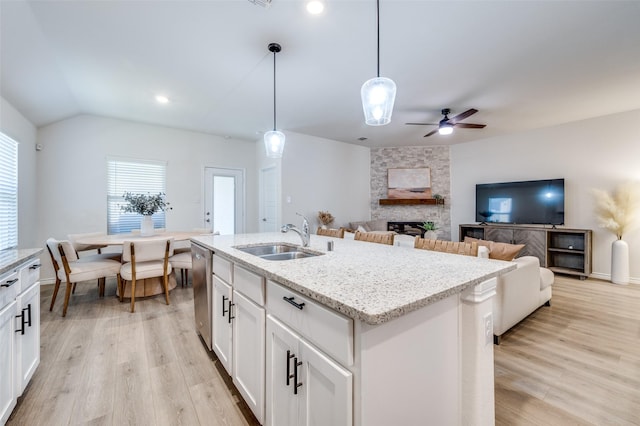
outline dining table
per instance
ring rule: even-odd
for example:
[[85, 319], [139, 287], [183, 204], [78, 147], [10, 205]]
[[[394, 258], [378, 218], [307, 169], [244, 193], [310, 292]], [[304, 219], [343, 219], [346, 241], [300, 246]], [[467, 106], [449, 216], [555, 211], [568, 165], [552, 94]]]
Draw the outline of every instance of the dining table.
[[[192, 237], [208, 234], [201, 231], [156, 231], [152, 236], [143, 236], [138, 233], [92, 235], [77, 238], [75, 242], [96, 247], [108, 247], [102, 251], [107, 252], [111, 251], [110, 247], [122, 246], [125, 242], [146, 241], [161, 239], [173, 238], [174, 242], [189, 241]], [[161, 277], [155, 277], [136, 281], [136, 289], [135, 294], [136, 298], [152, 296], [165, 293]], [[175, 275], [173, 269], [168, 278], [168, 285], [170, 291], [177, 286]], [[126, 285], [123, 298], [131, 298], [131, 285]]]

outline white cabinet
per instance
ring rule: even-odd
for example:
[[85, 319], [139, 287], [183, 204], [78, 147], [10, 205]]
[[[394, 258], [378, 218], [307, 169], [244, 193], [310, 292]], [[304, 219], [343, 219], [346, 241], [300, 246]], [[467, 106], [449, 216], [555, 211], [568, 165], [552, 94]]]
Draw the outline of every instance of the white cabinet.
[[234, 291], [233, 296], [234, 313], [233, 324], [233, 381], [246, 402], [254, 413], [259, 422], [263, 423], [264, 415], [264, 388], [265, 366], [265, 309], [256, 304], [239, 292]]
[[270, 315], [267, 315], [267, 379], [266, 424], [270, 426], [321, 425], [344, 426], [351, 425], [353, 421], [353, 395], [353, 382], [352, 373], [338, 364], [284, 324]]
[[17, 371], [16, 384], [17, 394], [21, 395], [32, 377], [40, 361], [40, 287], [38, 282], [21, 293], [17, 299], [17, 303], [18, 313], [16, 317], [16, 331], [17, 343], [16, 347], [17, 355]]
[[17, 375], [15, 374], [15, 344], [14, 319], [17, 313], [17, 304], [15, 299], [3, 308], [0, 305], [0, 424], [4, 424], [7, 420], [16, 404], [17, 398], [17, 394], [15, 391], [15, 380]]
[[224, 368], [231, 376], [238, 390], [260, 423], [264, 420], [265, 338], [264, 278], [214, 255], [213, 260], [213, 304], [212, 315], [213, 349]]
[[232, 322], [233, 318], [231, 312], [233, 307], [232, 296], [232, 287], [215, 275], [213, 277], [214, 286], [213, 293], [213, 307], [212, 314], [213, 318], [212, 322], [213, 336], [213, 349], [224, 368], [230, 375], [232, 372]]

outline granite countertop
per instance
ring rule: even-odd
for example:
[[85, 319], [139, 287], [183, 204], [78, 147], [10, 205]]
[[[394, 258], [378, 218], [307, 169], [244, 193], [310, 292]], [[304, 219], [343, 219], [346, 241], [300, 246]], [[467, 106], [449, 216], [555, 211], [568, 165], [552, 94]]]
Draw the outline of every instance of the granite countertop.
[[24, 262], [29, 260], [38, 256], [42, 253], [43, 249], [41, 247], [36, 249], [12, 249], [4, 250], [0, 251], [0, 274], [10, 271], [18, 266]]
[[[233, 247], [263, 243], [285, 242], [300, 245], [301, 241], [297, 233], [273, 233], [245, 234], [223, 236], [213, 235], [193, 237], [191, 241], [204, 246], [242, 266], [292, 289], [350, 317], [373, 325], [383, 323], [462, 291], [467, 288], [517, 268], [515, 263], [421, 250], [405, 246], [394, 246], [312, 235], [309, 249], [324, 254], [319, 256], [283, 261], [269, 261], [236, 249]], [[334, 251], [327, 251], [327, 241], [334, 241]]]

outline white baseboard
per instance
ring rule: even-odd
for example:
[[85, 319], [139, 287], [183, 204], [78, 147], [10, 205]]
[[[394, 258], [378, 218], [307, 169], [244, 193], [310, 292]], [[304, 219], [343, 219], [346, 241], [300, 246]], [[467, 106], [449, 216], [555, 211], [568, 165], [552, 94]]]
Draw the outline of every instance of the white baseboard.
[[[589, 276], [592, 278], [598, 279], [606, 281], [610, 281], [612, 279], [611, 278], [610, 274], [598, 273], [593, 273]], [[630, 283], [633, 284], [640, 284], [640, 278], [630, 277]]]

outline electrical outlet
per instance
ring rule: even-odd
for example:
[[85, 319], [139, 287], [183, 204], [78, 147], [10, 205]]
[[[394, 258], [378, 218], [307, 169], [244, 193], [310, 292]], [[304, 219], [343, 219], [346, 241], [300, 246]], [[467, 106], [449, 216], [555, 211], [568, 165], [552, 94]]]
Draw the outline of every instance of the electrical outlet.
[[485, 345], [488, 345], [493, 344], [493, 324], [492, 313], [488, 313], [483, 317], [484, 327], [485, 341]]

